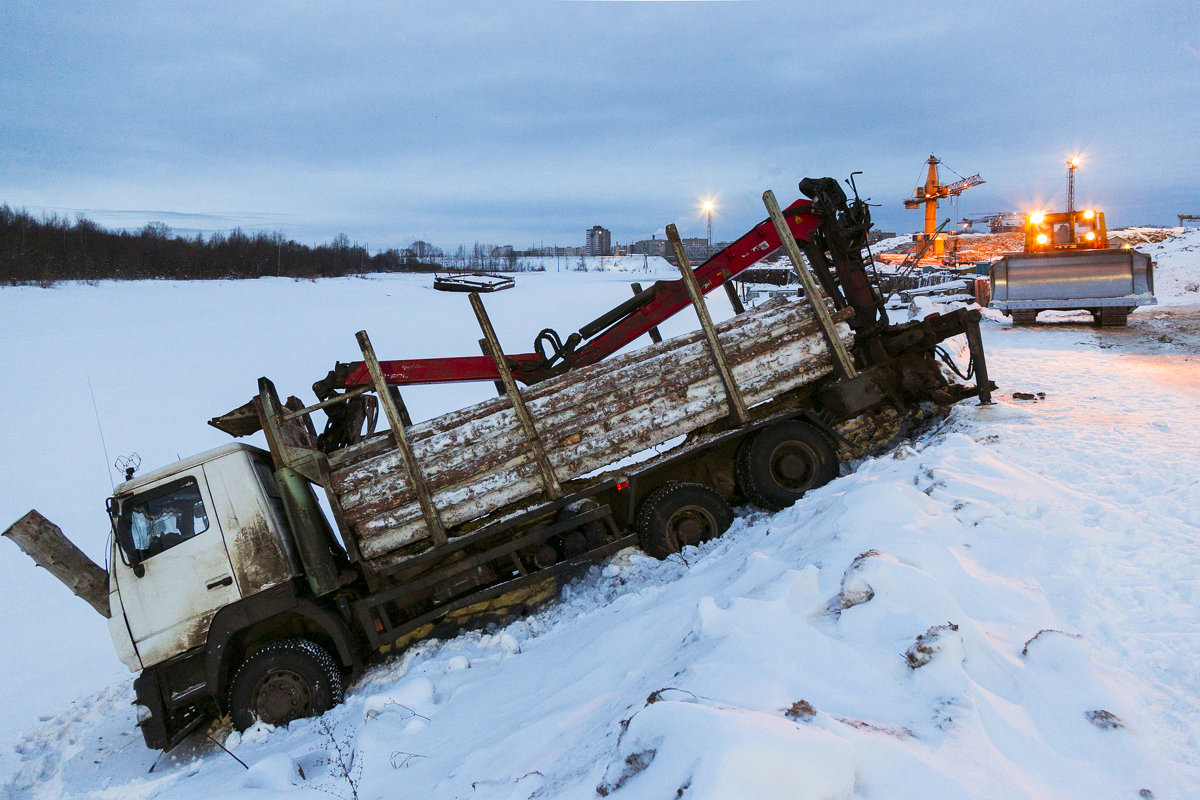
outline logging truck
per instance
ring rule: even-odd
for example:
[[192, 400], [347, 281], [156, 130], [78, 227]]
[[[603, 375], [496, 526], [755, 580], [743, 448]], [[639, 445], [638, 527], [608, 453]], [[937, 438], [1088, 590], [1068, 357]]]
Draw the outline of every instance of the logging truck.
[[[365, 331], [357, 335], [362, 360], [339, 364], [313, 386], [318, 402], [281, 401], [273, 382], [262, 377], [252, 401], [209, 422], [236, 437], [262, 432], [266, 449], [235, 442], [140, 475], [129, 473], [106, 503], [112, 529], [107, 571], [90, 562], [44, 516], [33, 510], [4, 533], [106, 616], [119, 658], [134, 672], [139, 725], [148, 747], [170, 749], [206, 720], [228, 715], [239, 730], [259, 721], [277, 726], [330, 709], [370, 656], [413, 640], [526, 612], [582, 567], [633, 545], [660, 559], [725, 532], [733, 518], [732, 503], [782, 509], [839, 474], [840, 424], [878, 411], [991, 396], [976, 310], [963, 309], [899, 325], [889, 324], [865, 246], [871, 218], [866, 203], [828, 178], [802, 181], [803, 198], [782, 211], [770, 192], [763, 195], [769, 218], [693, 271], [673, 225], [667, 229], [682, 277], [656, 283], [565, 339], [550, 329], [538, 334], [533, 353], [505, 354], [477, 294], [470, 299], [483, 335], [481, 357], [379, 361]], [[783, 246], [805, 287], [803, 298], [778, 298], [746, 311], [730, 291], [735, 316], [714, 325], [702, 296]], [[462, 380], [496, 381], [498, 397], [415, 424], [408, 416], [399, 386]], [[975, 385], [951, 381], [937, 360], [940, 341], [965, 334]], [[699, 330], [663, 342], [656, 325], [690, 306], [698, 316]], [[616, 352], [645, 334], [654, 341], [638, 349]], [[312, 418], [320, 411], [328, 419], [320, 434]]]

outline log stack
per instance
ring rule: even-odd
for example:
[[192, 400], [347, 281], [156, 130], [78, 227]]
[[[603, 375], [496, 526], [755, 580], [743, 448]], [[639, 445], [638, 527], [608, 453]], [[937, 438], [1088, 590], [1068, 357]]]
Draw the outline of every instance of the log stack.
[[[575, 479], [719, 420], [729, 413], [726, 395], [702, 333], [697, 331], [572, 371], [521, 391], [559, 482]], [[507, 398], [497, 398], [413, 425], [406, 431], [446, 530], [542, 493], [544, 487], [521, 426]], [[385, 432], [336, 453], [331, 460], [333, 486], [364, 559], [378, 567], [391, 566], [426, 548], [428, 533], [412, 486], [389, 432]], [[805, 303], [778, 298], [714, 326], [746, 405], [752, 407], [822, 377], [831, 372], [831, 356], [812, 313]], [[848, 347], [853, 335], [843, 321], [836, 328]]]

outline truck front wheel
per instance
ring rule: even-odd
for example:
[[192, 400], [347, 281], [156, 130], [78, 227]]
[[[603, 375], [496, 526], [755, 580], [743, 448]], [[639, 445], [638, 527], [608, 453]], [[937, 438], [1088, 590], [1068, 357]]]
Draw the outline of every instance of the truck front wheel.
[[250, 655], [237, 670], [229, 690], [229, 705], [232, 723], [237, 730], [244, 730], [259, 721], [275, 726], [285, 725], [296, 719], [320, 715], [342, 701], [343, 691], [342, 675], [339, 666], [326, 650], [312, 641], [300, 638], [288, 638], [271, 643]]
[[828, 483], [838, 474], [837, 451], [827, 437], [813, 426], [797, 421], [785, 421], [761, 430], [743, 441], [735, 459], [735, 474], [740, 490], [753, 503], [767, 510], [778, 511], [791, 505], [808, 491]]
[[712, 489], [702, 484], [682, 482], [669, 482], [650, 492], [642, 502], [638, 511], [636, 525], [642, 550], [655, 557], [661, 559], [678, 552], [686, 545], [695, 545], [724, 533], [732, 523], [733, 513], [728, 503]]

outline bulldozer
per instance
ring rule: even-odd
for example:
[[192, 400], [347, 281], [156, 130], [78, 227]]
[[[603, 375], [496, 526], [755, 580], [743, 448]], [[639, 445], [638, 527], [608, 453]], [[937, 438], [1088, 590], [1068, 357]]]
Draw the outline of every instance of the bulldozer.
[[1095, 209], [1075, 210], [1059, 213], [1036, 212], [1024, 218], [1024, 252], [1007, 254], [990, 266], [991, 305], [1011, 317], [1015, 325], [1032, 325], [1042, 310], [1088, 310], [1099, 326], [1125, 326], [1129, 315], [1136, 307], [1157, 304], [1153, 292], [1153, 263], [1149, 256], [1131, 248], [1110, 249], [1104, 213]]

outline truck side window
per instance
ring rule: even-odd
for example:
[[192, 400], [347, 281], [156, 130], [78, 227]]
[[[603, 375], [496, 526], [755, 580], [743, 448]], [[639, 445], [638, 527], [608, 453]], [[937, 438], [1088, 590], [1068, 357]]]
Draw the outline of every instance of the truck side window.
[[142, 560], [162, 552], [206, 531], [209, 527], [209, 518], [195, 479], [187, 478], [163, 487], [137, 500], [130, 508], [128, 520], [132, 542]]

